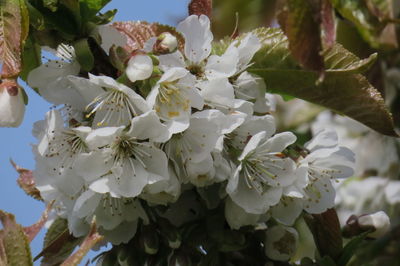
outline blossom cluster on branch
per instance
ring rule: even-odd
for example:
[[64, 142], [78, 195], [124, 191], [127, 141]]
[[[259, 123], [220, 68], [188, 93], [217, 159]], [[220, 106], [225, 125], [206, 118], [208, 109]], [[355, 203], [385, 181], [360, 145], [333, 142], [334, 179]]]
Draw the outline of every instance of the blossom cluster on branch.
[[[116, 77], [90, 74], [82, 77], [80, 65], [74, 58], [74, 49], [66, 44], [59, 46], [56, 54], [61, 60], [51, 60], [30, 72], [27, 83], [38, 90], [44, 98], [56, 106], [46, 114], [45, 120], [35, 123], [33, 133], [39, 142], [33, 146], [36, 163], [34, 174], [36, 184], [45, 202], [54, 202], [54, 214], [68, 220], [69, 230], [77, 237], [87, 234], [94, 216], [100, 233], [113, 244], [127, 243], [136, 233], [138, 223], [149, 224], [154, 217], [149, 217], [149, 209], [155, 209], [151, 213], [168, 219], [177, 226], [194, 219], [197, 213], [192, 195], [207, 187], [218, 185], [215, 197], [225, 205], [225, 218], [231, 229], [237, 229], [246, 225], [255, 225], [273, 219], [284, 226], [291, 226], [303, 210], [312, 214], [321, 213], [334, 206], [335, 190], [332, 184], [336, 179], [353, 176], [354, 156], [353, 151], [339, 145], [336, 133], [331, 130], [321, 130], [302, 148], [295, 148], [296, 136], [290, 132], [276, 132], [274, 113], [274, 96], [266, 93], [263, 79], [246, 71], [254, 55], [261, 47], [261, 40], [252, 32], [232, 41], [220, 54], [213, 50], [209, 17], [192, 15], [177, 25], [177, 30], [184, 38], [184, 49], [179, 49], [177, 37], [168, 32], [147, 40], [143, 48], [132, 53], [125, 70]], [[105, 52], [113, 45], [124, 46], [126, 41], [116, 30], [104, 25], [101, 33]], [[163, 204], [165, 209], [156, 209]], [[296, 231], [289, 227], [287, 232]]]

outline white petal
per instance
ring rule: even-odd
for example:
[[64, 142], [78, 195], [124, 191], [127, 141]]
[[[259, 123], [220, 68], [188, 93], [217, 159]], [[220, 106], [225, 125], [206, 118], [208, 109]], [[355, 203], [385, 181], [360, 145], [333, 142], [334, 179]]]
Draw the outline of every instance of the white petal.
[[71, 75], [75, 76], [79, 74], [80, 68], [79, 64], [75, 62], [69, 63], [70, 62], [58, 61], [51, 60], [46, 63], [34, 69], [29, 73], [27, 81], [28, 85], [33, 88], [38, 88], [40, 92], [40, 90], [46, 90], [47, 86], [52, 82], [56, 81], [57, 79]]
[[120, 225], [113, 229], [108, 231], [101, 228], [99, 228], [99, 234], [104, 235], [106, 240], [110, 242], [114, 245], [119, 245], [123, 243], [128, 243], [134, 236], [136, 234], [137, 224], [138, 221], [135, 221], [131, 222], [124, 222], [120, 224]]
[[189, 71], [184, 68], [176, 67], [168, 70], [163, 74], [158, 82], [159, 84], [163, 82], [170, 82], [178, 80], [188, 75], [189, 73]]
[[200, 89], [200, 94], [206, 101], [224, 106], [233, 107], [234, 91], [232, 84], [229, 83], [228, 79], [224, 78], [219, 78], [221, 79], [216, 79], [199, 83], [198, 86]]
[[[240, 39], [240, 43], [237, 47], [239, 54], [239, 56], [238, 71], [242, 71], [247, 67], [255, 53], [261, 48], [261, 43], [258, 37], [252, 33], [248, 33], [241, 41]], [[232, 48], [232, 43], [231, 46], [227, 48], [229, 49], [228, 50]]]
[[400, 181], [390, 181], [388, 185], [385, 188], [385, 193], [386, 199], [390, 204], [394, 205], [400, 202]]
[[100, 128], [96, 129], [89, 133], [85, 141], [91, 149], [94, 149], [106, 146], [112, 143], [118, 135], [120, 135], [122, 131], [125, 128], [122, 126], [120, 127], [108, 127]]
[[311, 141], [307, 142], [305, 146], [308, 150], [313, 151], [318, 149], [325, 148], [334, 147], [338, 145], [338, 137], [336, 131], [328, 128], [321, 131], [314, 136]]
[[148, 182], [149, 173], [145, 169], [138, 161], [130, 158], [123, 161], [121, 166], [122, 170], [121, 174], [115, 174], [112, 179], [111, 177], [109, 182], [110, 190], [114, 193], [119, 196], [131, 198], [131, 197], [135, 197], [139, 195]]
[[317, 214], [321, 213], [334, 206], [335, 194], [335, 190], [330, 180], [322, 178], [315, 181], [306, 188], [305, 192], [307, 196], [304, 202], [304, 209], [308, 212], [313, 214]]
[[106, 53], [109, 53], [109, 51], [112, 45], [114, 45], [124, 47], [127, 42], [127, 37], [121, 33], [113, 27], [109, 25], [100, 25], [96, 28], [101, 37], [101, 46]]
[[296, 220], [299, 216], [303, 210], [303, 205], [302, 200], [299, 200], [295, 198], [285, 197], [284, 197], [279, 203], [271, 208], [271, 214], [274, 219], [283, 224], [288, 226], [293, 225]]
[[281, 197], [282, 193], [282, 188], [275, 188], [271, 187], [262, 194], [259, 193], [254, 189], [248, 187], [243, 177], [240, 175], [237, 189], [232, 193], [228, 192], [230, 196], [233, 201], [247, 212], [254, 214], [263, 214], [269, 210], [270, 206], [276, 205], [279, 201]]
[[123, 84], [119, 83], [110, 77], [104, 76], [96, 76], [89, 73], [89, 77], [90, 81], [97, 85], [107, 89], [107, 88], [112, 89], [114, 89], [122, 92], [127, 95], [132, 103], [134, 108], [136, 109], [138, 113], [142, 113], [146, 112], [150, 110], [150, 108], [144, 99], [132, 89], [128, 87]]
[[265, 140], [266, 136], [266, 132], [262, 131], [264, 132], [260, 132], [251, 137], [251, 138], [246, 145], [242, 153], [238, 159], [240, 161], [241, 161], [252, 151], [256, 149], [259, 145], [261, 141]]
[[110, 178], [114, 178], [110, 175], [108, 175], [96, 180], [89, 185], [89, 189], [90, 189], [95, 192], [103, 194], [106, 193], [110, 192]]
[[153, 69], [153, 63], [151, 58], [147, 55], [138, 54], [130, 58], [126, 69], [126, 74], [128, 77], [130, 81], [134, 82], [138, 80], [144, 80], [148, 78], [152, 75]]
[[207, 79], [228, 78], [235, 74], [236, 70], [236, 66], [238, 62], [238, 53], [236, 49], [232, 49], [229, 53], [226, 53], [221, 56], [213, 55], [212, 55], [208, 58], [206, 67], [205, 68], [205, 74], [207, 78]]
[[275, 135], [269, 139], [268, 139], [266, 143], [263, 144], [263, 148], [268, 148], [269, 151], [274, 152], [279, 152], [283, 151], [286, 147], [294, 143], [297, 139], [295, 135], [291, 132], [283, 132]]
[[78, 155], [74, 166], [76, 170], [87, 182], [91, 182], [107, 173], [111, 169], [111, 165], [112, 161], [110, 152], [104, 151], [105, 149], [100, 150], [102, 151], [93, 151], [89, 153], [84, 153]]
[[167, 127], [167, 126], [161, 123], [155, 111], [150, 111], [132, 119], [130, 130], [128, 131], [127, 135], [134, 137], [141, 140], [148, 139], [152, 142], [165, 142], [172, 136]]
[[182, 33], [185, 39], [185, 55], [189, 61], [194, 63], [198, 63], [207, 58], [211, 51], [211, 43], [213, 39], [213, 36], [210, 29], [210, 22], [208, 17], [204, 15], [199, 16], [195, 15], [191, 15], [177, 25], [177, 30]]
[[260, 217], [260, 215], [256, 214], [252, 214], [245, 212], [246, 211], [236, 204], [229, 198], [228, 197], [225, 203], [225, 216], [226, 220], [231, 228], [236, 230], [240, 229], [240, 227], [248, 225], [255, 225], [258, 221]]
[[186, 67], [183, 56], [178, 49], [176, 52], [168, 54], [162, 55], [161, 55], [158, 57], [160, 62], [159, 66], [161, 70], [162, 70], [165, 72], [169, 70], [171, 68], [177, 67], [184, 68]]
[[102, 195], [94, 192], [90, 190], [86, 190], [88, 191], [83, 192], [77, 200], [76, 200], [73, 211], [75, 215], [76, 215], [80, 218], [83, 218], [87, 216], [92, 214], [96, 209], [101, 199]]
[[190, 124], [189, 119], [183, 119], [181, 120], [170, 120], [165, 123], [171, 135], [172, 134], [180, 133], [184, 131], [188, 128]]

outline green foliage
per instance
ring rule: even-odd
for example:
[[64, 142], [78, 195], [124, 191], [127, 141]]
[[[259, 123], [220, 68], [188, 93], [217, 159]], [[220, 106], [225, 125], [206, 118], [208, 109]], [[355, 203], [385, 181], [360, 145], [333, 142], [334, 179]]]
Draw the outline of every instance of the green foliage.
[[392, 20], [393, 19], [392, 0], [330, 0], [333, 5], [341, 15], [353, 23], [363, 38], [374, 48], [380, 49], [381, 48], [395, 48], [398, 46], [396, 37], [395, 26]]
[[[0, 210], [0, 219], [4, 228], [0, 232], [0, 265], [11, 265], [28, 266], [33, 265], [32, 260], [28, 238], [25, 234], [22, 226], [16, 223], [14, 215], [4, 212]], [[4, 252], [6, 254], [1, 254]]]
[[88, 39], [82, 39], [75, 42], [74, 45], [76, 56], [76, 58], [80, 65], [82, 69], [83, 70], [88, 72], [93, 69], [94, 63], [94, 57], [88, 43]]
[[37, 44], [32, 36], [30, 36], [27, 40], [25, 44], [24, 49], [22, 56], [22, 65], [23, 67], [21, 72], [20, 75], [21, 78], [26, 81], [29, 73], [30, 71], [39, 66], [40, 66], [41, 62], [41, 49], [40, 45]]
[[81, 16], [84, 21], [89, 21], [94, 18], [97, 13], [106, 5], [112, 0], [80, 0], [79, 2], [80, 4]]
[[346, 266], [347, 264], [360, 246], [364, 240], [370, 232], [368, 231], [367, 231], [355, 237], [349, 241], [343, 249], [342, 253], [337, 262], [339, 266]]
[[83, 240], [80, 238], [75, 238], [69, 233], [67, 221], [61, 218], [57, 218], [52, 224], [46, 233], [43, 246], [43, 250], [35, 257], [35, 261], [36, 260], [43, 256], [42, 263], [46, 263], [46, 265], [58, 265], [66, 259], [81, 242]]
[[323, 81], [319, 80], [318, 73], [301, 69], [294, 60], [288, 48], [288, 41], [281, 31], [277, 29], [260, 28], [254, 32], [262, 39], [263, 47], [254, 57], [255, 64], [248, 70], [264, 78], [268, 92], [279, 93], [296, 97], [322, 106], [348, 116], [385, 135], [396, 136], [393, 126], [393, 121], [390, 113], [387, 108], [381, 95], [368, 81], [362, 74], [374, 61], [377, 55], [372, 55], [367, 59], [361, 60], [339, 45], [336, 45], [331, 49], [324, 51], [324, 59], [326, 71], [325, 76]]

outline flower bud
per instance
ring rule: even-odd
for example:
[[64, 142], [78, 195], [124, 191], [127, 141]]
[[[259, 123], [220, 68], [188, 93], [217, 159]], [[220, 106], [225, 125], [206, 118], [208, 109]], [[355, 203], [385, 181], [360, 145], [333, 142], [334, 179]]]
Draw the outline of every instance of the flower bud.
[[136, 54], [129, 59], [128, 64], [126, 70], [126, 74], [130, 81], [134, 82], [138, 80], [144, 80], [148, 78], [152, 75], [153, 69], [153, 64], [152, 60], [149, 55], [141, 54]]
[[170, 257], [168, 265], [175, 266], [187, 266], [191, 265], [191, 263], [189, 257], [185, 254], [184, 253], [179, 251], [175, 251], [173, 255]]
[[298, 235], [297, 231], [293, 228], [280, 225], [278, 225], [271, 228], [267, 229], [266, 235], [265, 246], [265, 252], [268, 257], [273, 260], [280, 261], [286, 261], [290, 259], [294, 255], [297, 248], [298, 242]]
[[358, 222], [361, 228], [372, 228], [375, 230], [369, 234], [368, 233], [368, 237], [374, 238], [378, 238], [382, 236], [390, 230], [390, 220], [386, 213], [382, 211], [378, 211], [380, 212], [372, 213], [374, 214], [363, 215], [358, 218]]
[[15, 80], [3, 80], [0, 86], [0, 127], [18, 127], [21, 123], [23, 119], [25, 110], [24, 95], [21, 87], [17, 84]]
[[153, 47], [153, 50], [155, 54], [162, 54], [171, 53], [177, 50], [178, 44], [177, 38], [175, 36], [168, 32], [163, 32], [165, 33], [160, 34], [156, 42]]
[[360, 234], [369, 230], [372, 231], [367, 237], [374, 238], [378, 238], [386, 233], [390, 228], [390, 220], [384, 211], [380, 211], [372, 214], [367, 214], [359, 216], [352, 215], [347, 221], [343, 229], [343, 236], [347, 237], [351, 237], [356, 236]]
[[140, 239], [142, 247], [145, 253], [150, 254], [148, 255], [153, 255], [157, 253], [159, 248], [159, 239], [158, 234], [154, 227], [152, 226], [144, 226], [142, 229], [141, 239]]

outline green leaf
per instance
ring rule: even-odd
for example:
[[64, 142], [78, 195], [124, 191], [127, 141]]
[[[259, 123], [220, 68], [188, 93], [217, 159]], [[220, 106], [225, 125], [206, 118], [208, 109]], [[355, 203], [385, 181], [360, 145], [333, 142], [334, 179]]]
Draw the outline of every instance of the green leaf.
[[348, 51], [343, 46], [339, 44], [335, 44], [332, 48], [324, 50], [323, 55], [326, 67], [332, 73], [354, 74], [366, 72], [376, 61], [378, 56], [377, 53], [371, 54], [367, 59], [361, 59], [356, 56]]
[[337, 265], [332, 258], [328, 256], [325, 256], [321, 259], [317, 260], [317, 265], [322, 266], [337, 266]]
[[89, 72], [93, 68], [94, 64], [94, 57], [89, 46], [88, 41], [87, 39], [83, 39], [76, 41], [73, 46], [74, 46], [77, 60], [81, 66], [82, 70]]
[[29, 13], [27, 12], [24, 0], [0, 0], [0, 58], [3, 62], [2, 72], [1, 74], [2, 78], [8, 78], [17, 77], [20, 72], [22, 67], [21, 62], [21, 52], [23, 48], [23, 45], [28, 33], [29, 27]]
[[386, 106], [382, 97], [379, 92], [375, 89], [361, 73], [365, 71], [376, 59], [376, 55], [372, 55], [367, 59], [361, 60], [338, 44], [328, 50], [324, 51], [325, 70], [326, 69], [324, 82], [317, 83], [319, 77], [318, 74], [312, 71], [302, 70], [293, 58], [289, 51], [287, 40], [281, 31], [277, 29], [260, 28], [254, 32], [262, 39], [263, 46], [260, 50], [254, 57], [254, 63], [248, 70], [264, 78], [269, 92], [283, 94], [293, 96], [325, 107], [354, 119], [383, 134], [391, 136], [397, 136], [394, 130], [392, 117]]
[[80, 8], [79, 0], [60, 0], [61, 5], [67, 8], [73, 16], [75, 21], [79, 28], [80, 30], [82, 23], [82, 19], [81, 15]]
[[[75, 14], [80, 10], [72, 10], [64, 4], [59, 3], [57, 10], [54, 12], [43, 6], [40, 2], [35, 2], [34, 7], [41, 13], [45, 21], [46, 30], [57, 30], [57, 35], [61, 35], [65, 40], [73, 40], [76, 36], [80, 34], [81, 30], [81, 26], [80, 21], [77, 21], [77, 17], [78, 15], [80, 20], [80, 14]], [[65, 22], [68, 21], [68, 23]], [[52, 33], [55, 34], [55, 32]]]
[[92, 19], [104, 6], [108, 4], [111, 0], [80, 0], [79, 2], [80, 4], [81, 14], [83, 21], [88, 21]]
[[39, 30], [43, 30], [44, 28], [44, 18], [43, 16], [31, 3], [27, 2], [26, 3], [29, 14], [29, 22], [35, 29]]
[[341, 15], [353, 23], [363, 38], [374, 48], [380, 49], [383, 48], [388, 48], [392, 49], [398, 47], [395, 26], [391, 20], [393, 19], [392, 0], [330, 0], [333, 5]]
[[370, 232], [371, 231], [367, 231], [355, 237], [347, 243], [342, 252], [338, 260], [337, 265], [340, 266], [346, 266], [347, 264], [355, 253], [358, 248], [363, 241], [368, 235]]
[[106, 24], [110, 23], [114, 18], [118, 10], [116, 9], [111, 9], [113, 10], [108, 10], [108, 11], [102, 14], [100, 14], [95, 17], [94, 16], [93, 22], [99, 25]]
[[293, 56], [301, 65], [307, 69], [323, 72], [324, 68], [324, 62], [321, 53], [322, 49], [321, 30], [320, 26], [321, 22], [321, 16], [317, 15], [321, 12], [322, 7], [320, 1], [309, 1], [287, 0], [284, 8], [278, 16], [279, 22], [289, 41], [289, 48]]
[[61, 218], [57, 218], [52, 224], [48, 230], [44, 239], [43, 250], [33, 259], [36, 260], [43, 256], [42, 263], [46, 263], [48, 265], [57, 265], [64, 261], [82, 241], [82, 238], [75, 238], [69, 233], [67, 220]]
[[20, 76], [25, 82], [27, 79], [27, 77], [30, 71], [37, 67], [41, 65], [41, 49], [40, 45], [37, 44], [32, 37], [31, 35], [27, 40], [25, 44], [24, 49], [22, 56], [23, 67], [21, 73], [20, 72]]
[[[29, 243], [29, 241], [23, 230], [22, 226], [16, 223], [14, 215], [4, 212], [0, 210], [0, 219], [4, 228], [0, 232], [0, 242], [4, 252], [5, 252], [7, 264], [5, 265], [9, 265], [28, 266], [33, 265], [32, 260]], [[1, 259], [4, 261], [4, 257]]]

